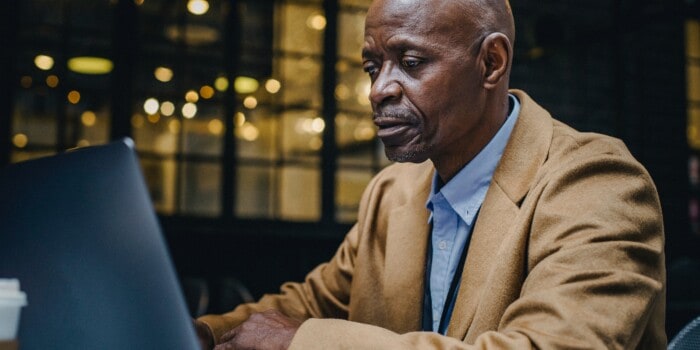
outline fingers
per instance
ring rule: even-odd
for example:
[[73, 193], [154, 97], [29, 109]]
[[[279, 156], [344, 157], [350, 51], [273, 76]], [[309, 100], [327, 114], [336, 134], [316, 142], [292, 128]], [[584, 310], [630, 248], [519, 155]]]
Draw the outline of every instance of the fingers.
[[239, 326], [227, 332], [223, 335], [222, 336], [219, 341], [221, 343], [226, 343], [230, 341], [238, 335], [241, 326], [243, 325], [239, 325]]
[[300, 325], [299, 321], [287, 317], [278, 311], [274, 310], [269, 310], [264, 312], [251, 315], [247, 320], [221, 337], [220, 343], [214, 350], [224, 350], [228, 349], [245, 350], [249, 349], [264, 350], [268, 350], [287, 349], [291, 341]]
[[214, 344], [214, 338], [210, 328], [206, 324], [202, 322], [197, 320], [192, 320], [195, 328], [196, 334], [198, 338], [201, 349], [205, 350], [209, 350], [213, 348]]

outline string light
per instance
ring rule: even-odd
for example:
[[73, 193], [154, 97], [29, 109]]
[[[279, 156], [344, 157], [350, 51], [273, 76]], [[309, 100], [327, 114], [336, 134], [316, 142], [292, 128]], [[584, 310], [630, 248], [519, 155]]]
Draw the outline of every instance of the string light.
[[37, 55], [34, 60], [36, 67], [42, 70], [47, 71], [53, 68], [54, 64], [54, 60], [51, 56], [45, 55]]
[[189, 12], [195, 15], [202, 15], [206, 13], [209, 9], [209, 5], [208, 1], [204, 0], [189, 0], [187, 4], [187, 8]]

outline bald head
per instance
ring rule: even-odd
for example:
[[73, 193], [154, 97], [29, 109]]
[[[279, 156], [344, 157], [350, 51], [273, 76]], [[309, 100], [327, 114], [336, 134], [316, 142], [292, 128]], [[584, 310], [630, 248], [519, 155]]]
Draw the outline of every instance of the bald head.
[[503, 33], [513, 44], [515, 37], [514, 21], [511, 8], [508, 0], [458, 0], [458, 2], [465, 12], [464, 15], [469, 17], [475, 24], [477, 30], [481, 31], [483, 36], [493, 33]]
[[406, 9], [412, 9], [414, 16], [420, 16], [422, 11], [415, 11], [416, 8], [423, 9], [430, 13], [443, 14], [449, 16], [461, 16], [461, 22], [468, 25], [459, 26], [461, 30], [468, 31], [469, 36], [475, 40], [482, 39], [492, 33], [501, 33], [505, 35], [512, 45], [515, 39], [515, 32], [514, 21], [510, 5], [508, 0], [375, 0], [370, 8], [368, 17], [374, 12], [384, 10], [388, 7], [395, 9], [402, 7]]

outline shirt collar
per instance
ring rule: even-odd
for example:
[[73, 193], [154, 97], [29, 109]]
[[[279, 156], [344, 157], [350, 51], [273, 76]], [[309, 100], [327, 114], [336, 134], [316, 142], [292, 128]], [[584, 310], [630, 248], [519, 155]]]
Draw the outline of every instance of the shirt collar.
[[484, 199], [494, 173], [503, 153], [520, 111], [520, 104], [517, 98], [509, 93], [509, 98], [512, 108], [505, 122], [485, 147], [448, 182], [440, 188], [440, 180], [438, 174], [434, 173], [430, 194], [426, 206], [431, 212], [429, 223], [432, 219], [434, 197], [439, 193], [443, 195], [452, 208], [466, 223], [470, 225]]

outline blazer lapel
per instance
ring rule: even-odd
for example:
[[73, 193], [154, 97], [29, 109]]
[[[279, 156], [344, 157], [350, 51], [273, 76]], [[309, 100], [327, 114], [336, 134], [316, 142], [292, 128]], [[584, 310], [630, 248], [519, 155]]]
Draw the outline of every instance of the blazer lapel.
[[387, 230], [388, 234], [386, 245], [384, 288], [387, 308], [387, 328], [399, 333], [403, 333], [420, 330], [421, 325], [423, 294], [427, 244], [430, 230], [428, 224], [429, 212], [425, 206], [429, 193], [432, 170], [425, 179], [417, 179], [417, 190], [414, 196], [403, 205], [391, 210], [387, 223]]
[[546, 159], [552, 136], [552, 120], [547, 112], [535, 103], [523, 91], [514, 90], [510, 92], [517, 97], [521, 104], [520, 114], [500, 162], [497, 168], [477, 219], [468, 248], [468, 253], [451, 321], [446, 335], [460, 339], [464, 339], [471, 325], [478, 305], [484, 292], [482, 288], [490, 273], [495, 258], [503, 241], [509, 239], [508, 235], [518, 212], [520, 203], [524, 198], [540, 167]]

